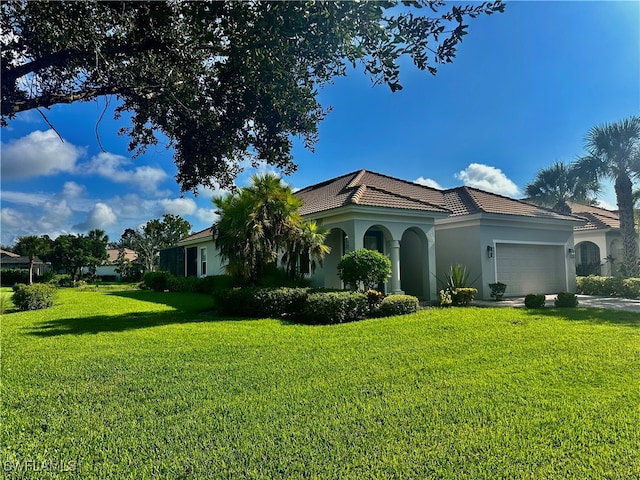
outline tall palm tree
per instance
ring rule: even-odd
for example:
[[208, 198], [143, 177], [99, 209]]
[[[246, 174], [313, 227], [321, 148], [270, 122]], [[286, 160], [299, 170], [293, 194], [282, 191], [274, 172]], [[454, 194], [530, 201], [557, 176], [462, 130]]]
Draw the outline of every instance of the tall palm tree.
[[20, 237], [14, 247], [16, 252], [24, 256], [28, 256], [29, 260], [29, 284], [33, 284], [33, 271], [36, 255], [44, 255], [51, 250], [51, 245], [48, 237], [40, 237], [33, 235]]
[[270, 266], [276, 266], [279, 254], [287, 249], [287, 244], [293, 236], [291, 232], [300, 227], [302, 220], [298, 212], [302, 202], [294, 196], [290, 187], [284, 184], [278, 176], [268, 173], [263, 175], [254, 175], [249, 186], [227, 196], [214, 198], [213, 202], [221, 218], [214, 227], [216, 245], [222, 259], [226, 261], [228, 273], [246, 284], [254, 284]]
[[318, 225], [315, 221], [303, 221], [300, 225], [291, 230], [284, 255], [283, 254], [282, 261], [290, 278], [295, 279], [302, 270], [302, 263], [298, 264], [299, 261], [304, 262], [309, 261], [309, 266], [312, 274], [318, 265], [322, 266], [324, 258], [332, 249], [324, 243], [329, 232], [326, 228]]
[[568, 166], [561, 162], [556, 162], [552, 166], [539, 170], [534, 181], [526, 186], [525, 193], [530, 200], [540, 205], [549, 207], [561, 212], [568, 213], [572, 212], [567, 201], [588, 204], [595, 204], [595, 197], [601, 188], [598, 182], [581, 178], [573, 166]]
[[610, 124], [605, 124], [593, 127], [587, 134], [585, 141], [586, 155], [578, 160], [575, 165], [580, 176], [587, 181], [610, 179], [614, 181], [614, 187], [617, 199], [623, 247], [623, 258], [621, 263], [627, 276], [635, 276], [638, 272], [636, 240], [637, 236], [634, 223], [633, 180], [640, 176], [640, 117], [635, 116]]

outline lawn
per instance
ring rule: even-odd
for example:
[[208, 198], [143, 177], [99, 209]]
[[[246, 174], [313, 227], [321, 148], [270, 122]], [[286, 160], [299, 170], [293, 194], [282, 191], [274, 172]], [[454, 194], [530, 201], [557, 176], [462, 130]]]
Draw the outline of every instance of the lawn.
[[278, 320], [229, 320], [210, 316], [211, 301], [207, 296], [139, 291], [60, 291], [56, 306], [48, 310], [2, 315], [1, 460], [7, 478], [92, 478], [99, 479], [186, 478], [366, 478], [535, 479], [640, 478], [640, 315], [591, 309], [531, 311], [505, 308], [428, 309], [414, 315], [319, 327], [297, 325]]

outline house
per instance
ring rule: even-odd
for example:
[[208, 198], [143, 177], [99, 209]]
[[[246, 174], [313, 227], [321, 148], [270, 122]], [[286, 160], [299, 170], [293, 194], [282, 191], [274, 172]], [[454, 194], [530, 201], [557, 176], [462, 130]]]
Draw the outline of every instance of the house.
[[[620, 229], [620, 221], [617, 212], [608, 210], [600, 207], [584, 205], [572, 202], [567, 202], [573, 214], [583, 217], [587, 222], [583, 225], [576, 227], [574, 233], [576, 270], [578, 275], [588, 275], [619, 276], [618, 263], [622, 256], [623, 247]], [[636, 239], [636, 240], [640, 252], [640, 242]]]
[[[584, 224], [585, 220], [575, 215], [560, 213], [522, 201], [467, 187], [439, 190], [366, 170], [360, 170], [301, 189], [295, 193], [303, 202], [300, 212], [306, 220], [314, 220], [330, 231], [325, 243], [332, 248], [322, 264], [310, 278], [314, 285], [335, 288], [343, 286], [337, 274], [337, 264], [345, 253], [361, 248], [376, 249], [391, 259], [392, 275], [385, 287], [386, 293], [408, 293], [426, 300], [436, 300], [444, 277], [452, 264], [462, 264], [469, 268], [480, 298], [490, 299], [489, 283], [500, 281], [507, 284], [506, 296], [518, 296], [530, 293], [556, 293], [561, 290], [575, 290], [575, 274], [573, 228]], [[206, 229], [180, 241], [179, 245], [185, 248], [185, 271], [187, 275], [212, 275], [224, 272], [214, 246], [212, 229]]]
[[[0, 250], [0, 268], [5, 269], [23, 269], [28, 270], [30, 267], [30, 260], [29, 256], [23, 256], [4, 250]], [[40, 276], [51, 269], [50, 263], [46, 263], [36, 256], [33, 263], [33, 276]]]
[[[106, 250], [108, 258], [103, 265], [97, 266], [95, 275], [104, 281], [121, 281], [121, 274], [115, 270], [118, 268], [118, 260], [120, 252], [120, 249], [108, 249]], [[125, 258], [131, 262], [131, 264], [135, 264], [138, 259], [138, 254], [133, 250], [125, 247], [124, 252]], [[89, 269], [83, 269], [85, 274]]]

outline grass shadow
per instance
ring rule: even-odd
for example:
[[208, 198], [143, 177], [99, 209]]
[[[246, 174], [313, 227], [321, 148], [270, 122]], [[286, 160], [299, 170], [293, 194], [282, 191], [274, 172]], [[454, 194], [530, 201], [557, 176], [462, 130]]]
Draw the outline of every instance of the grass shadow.
[[553, 308], [531, 309], [524, 309], [523, 312], [530, 316], [560, 317], [572, 321], [581, 321], [599, 324], [608, 324], [638, 328], [640, 328], [640, 314], [636, 312], [632, 312], [620, 310], [589, 307], [579, 307], [575, 308]]
[[217, 316], [211, 297], [200, 294], [169, 293], [157, 292], [146, 290], [110, 291], [104, 295], [126, 298], [135, 300], [160, 304], [172, 308], [166, 311], [140, 312], [134, 311], [123, 313], [64, 318], [48, 320], [40, 323], [30, 330], [29, 334], [41, 337], [49, 337], [63, 335], [72, 335], [95, 334], [105, 332], [122, 332], [132, 330], [155, 327], [172, 324], [239, 321], [248, 319]]

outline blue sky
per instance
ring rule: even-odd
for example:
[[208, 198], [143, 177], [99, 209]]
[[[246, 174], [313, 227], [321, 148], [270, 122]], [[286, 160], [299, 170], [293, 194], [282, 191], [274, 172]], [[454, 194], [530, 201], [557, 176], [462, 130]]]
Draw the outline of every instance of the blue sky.
[[[297, 143], [293, 153], [299, 170], [284, 180], [296, 189], [363, 168], [408, 180], [444, 188], [465, 184], [519, 198], [538, 170], [559, 161], [570, 162], [582, 153], [584, 136], [591, 127], [640, 114], [640, 2], [513, 2], [508, 2], [506, 13], [474, 19], [453, 64], [441, 66], [436, 77], [407, 64], [400, 75], [404, 90], [392, 94], [386, 86], [375, 86], [358, 70], [319, 91], [322, 104], [334, 108], [320, 126], [319, 141], [313, 154]], [[112, 240], [117, 240], [126, 228], [135, 228], [165, 213], [179, 214], [191, 223], [194, 231], [208, 227], [215, 219], [210, 197], [221, 192], [204, 189], [197, 198], [189, 193], [181, 197], [171, 153], [161, 144], [135, 160], [127, 150], [128, 139], [116, 133], [127, 121], [114, 121], [108, 112], [97, 126], [106, 102], [100, 101], [53, 108], [46, 114], [64, 139], [64, 144], [36, 112], [26, 112], [2, 130], [1, 243], [9, 246], [22, 235], [84, 233], [93, 228], [103, 228]], [[609, 185], [602, 197], [603, 204], [615, 208], [615, 197]], [[246, 185], [251, 169], [237, 179], [238, 186]], [[106, 152], [102, 151], [96, 137], [96, 127]]]

